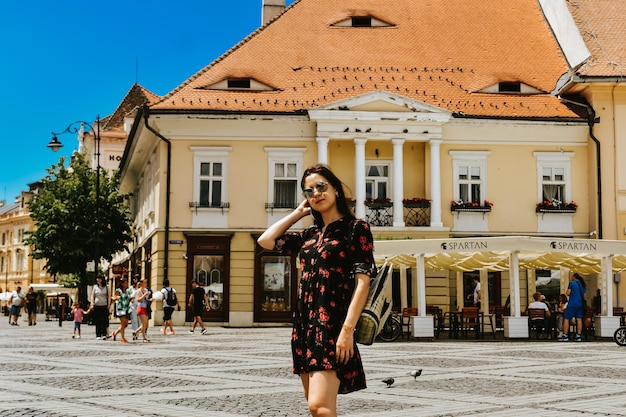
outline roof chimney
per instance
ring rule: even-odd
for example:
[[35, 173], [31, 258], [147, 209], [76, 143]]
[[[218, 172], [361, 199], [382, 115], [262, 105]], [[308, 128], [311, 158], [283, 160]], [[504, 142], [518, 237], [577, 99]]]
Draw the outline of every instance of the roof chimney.
[[286, 0], [262, 0], [262, 25], [264, 25], [272, 19], [280, 14], [285, 10], [286, 6]]

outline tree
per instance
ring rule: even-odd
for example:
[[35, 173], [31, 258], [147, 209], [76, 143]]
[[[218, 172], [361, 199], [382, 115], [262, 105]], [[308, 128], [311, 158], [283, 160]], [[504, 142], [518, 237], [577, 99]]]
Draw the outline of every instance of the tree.
[[71, 156], [69, 167], [65, 167], [65, 158], [61, 158], [58, 164], [47, 169], [48, 175], [42, 180], [43, 188], [42, 192], [35, 195], [29, 206], [32, 218], [35, 224], [35, 230], [29, 233], [24, 242], [33, 247], [32, 258], [48, 260], [44, 268], [52, 275], [71, 274], [78, 276], [79, 299], [84, 303], [87, 298], [87, 284], [93, 284], [94, 277], [87, 273], [87, 263], [94, 260], [98, 253], [100, 259], [111, 261], [114, 253], [124, 250], [128, 242], [132, 241], [129, 211], [122, 196], [118, 193], [119, 172], [115, 171], [111, 176], [102, 168], [100, 174], [100, 189], [98, 201], [96, 201], [96, 171], [90, 168], [84, 156], [78, 152]]

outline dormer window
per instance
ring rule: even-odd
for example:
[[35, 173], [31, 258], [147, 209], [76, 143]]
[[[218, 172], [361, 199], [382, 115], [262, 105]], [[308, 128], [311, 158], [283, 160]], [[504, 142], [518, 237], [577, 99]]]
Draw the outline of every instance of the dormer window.
[[215, 83], [201, 88], [209, 90], [223, 90], [246, 91], [271, 91], [275, 90], [275, 88], [251, 78], [232, 77], [234, 78], [227, 78]]
[[507, 92], [520, 93], [521, 91], [521, 83], [517, 82], [500, 82], [498, 86], [498, 91], [501, 92]]
[[394, 25], [384, 21], [378, 19], [371, 16], [353, 16], [344, 20], [331, 24], [331, 27], [353, 27], [357, 28], [372, 27], [390, 27]]
[[229, 79], [227, 80], [227, 84], [229, 89], [250, 89], [251, 84], [249, 78], [246, 78], [242, 79]]
[[502, 81], [477, 91], [480, 93], [503, 94], [541, 94], [546, 93], [531, 86], [526, 84], [519, 81]]
[[356, 17], [352, 17], [352, 27], [371, 27], [372, 25], [372, 18], [368, 16], [358, 16]]

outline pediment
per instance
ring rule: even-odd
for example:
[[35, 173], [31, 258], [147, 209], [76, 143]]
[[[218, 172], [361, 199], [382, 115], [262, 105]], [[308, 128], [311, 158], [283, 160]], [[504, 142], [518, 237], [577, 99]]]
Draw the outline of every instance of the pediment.
[[397, 112], [420, 113], [438, 113], [451, 115], [450, 111], [413, 99], [397, 94], [385, 91], [373, 91], [373, 92], [351, 97], [347, 99], [336, 101], [317, 108], [314, 110], [335, 110], [363, 112]]
[[452, 116], [452, 112], [426, 103], [397, 94], [385, 91], [375, 91], [337, 101], [308, 110], [310, 119], [314, 121], [333, 120], [337, 121], [341, 120], [390, 122], [433, 123], [439, 124], [447, 122]]

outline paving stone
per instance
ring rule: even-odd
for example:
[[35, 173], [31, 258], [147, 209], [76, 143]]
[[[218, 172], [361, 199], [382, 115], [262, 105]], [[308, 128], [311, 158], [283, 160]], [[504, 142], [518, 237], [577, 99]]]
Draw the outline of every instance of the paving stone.
[[[188, 327], [177, 327], [175, 335], [162, 335], [158, 329], [149, 329], [151, 343], [98, 341], [93, 326], [83, 326], [83, 339], [71, 339], [71, 322], [59, 327], [57, 322], [40, 321], [36, 327], [10, 326], [6, 320], [0, 320], [0, 415], [5, 416], [35, 416], [58, 417], [87, 416], [117, 416], [142, 417], [167, 415], [237, 417], [297, 417], [309, 415], [298, 376], [291, 375], [290, 331], [288, 327], [260, 328], [233, 328], [209, 327], [209, 335], [187, 334]], [[343, 417], [363, 417], [522, 416], [626, 416], [626, 350], [607, 340], [578, 343], [561, 343], [550, 341], [488, 340], [452, 340], [444, 338], [436, 341], [400, 341], [392, 343], [378, 342], [371, 346], [360, 346], [368, 382], [366, 390], [338, 397], [338, 412]], [[413, 369], [424, 369], [421, 377], [415, 379], [408, 373]], [[389, 388], [381, 380], [392, 376], [396, 382]]]

